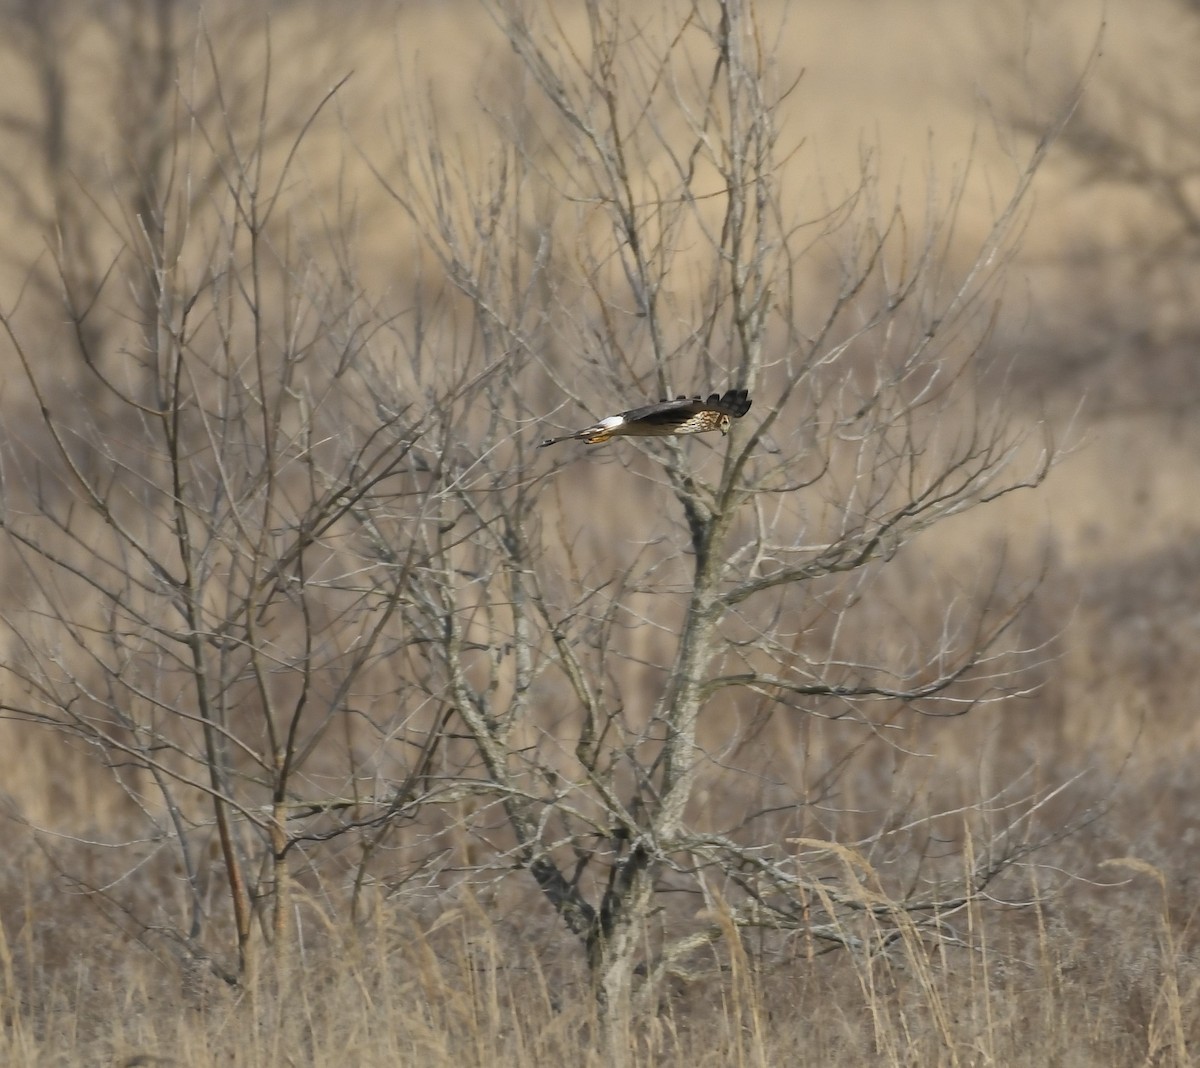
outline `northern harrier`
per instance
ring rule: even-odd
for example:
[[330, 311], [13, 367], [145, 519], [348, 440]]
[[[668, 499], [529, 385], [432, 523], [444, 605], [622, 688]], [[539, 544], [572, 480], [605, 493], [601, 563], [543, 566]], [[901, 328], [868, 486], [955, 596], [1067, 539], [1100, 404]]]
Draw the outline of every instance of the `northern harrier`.
[[724, 435], [728, 432], [732, 418], [740, 418], [748, 412], [752, 403], [746, 390], [729, 390], [723, 395], [713, 393], [706, 399], [699, 395], [689, 398], [682, 395], [673, 400], [665, 400], [608, 417], [594, 425], [574, 433], [542, 440], [540, 448], [568, 440], [581, 440], [589, 444], [599, 444], [617, 436], [648, 436], [652, 437], [686, 435], [718, 430]]

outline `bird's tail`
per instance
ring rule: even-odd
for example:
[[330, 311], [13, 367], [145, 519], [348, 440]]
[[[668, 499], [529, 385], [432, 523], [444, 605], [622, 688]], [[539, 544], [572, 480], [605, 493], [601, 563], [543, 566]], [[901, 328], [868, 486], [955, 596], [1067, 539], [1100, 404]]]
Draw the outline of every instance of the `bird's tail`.
[[580, 436], [577, 432], [557, 437], [544, 439], [537, 447], [542, 448], [559, 443], [564, 441], [576, 439]]

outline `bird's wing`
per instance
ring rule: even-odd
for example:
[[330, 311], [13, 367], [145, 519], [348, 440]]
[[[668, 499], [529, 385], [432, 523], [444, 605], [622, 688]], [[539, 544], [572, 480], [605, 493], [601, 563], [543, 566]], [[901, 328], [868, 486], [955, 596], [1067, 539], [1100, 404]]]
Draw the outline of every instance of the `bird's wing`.
[[712, 394], [705, 403], [706, 408], [717, 410], [734, 418], [740, 418], [748, 412], [752, 404], [747, 390], [729, 390], [724, 395]]
[[702, 397], [696, 396], [691, 398], [681, 397], [671, 400], [664, 400], [620, 413], [621, 417], [625, 424], [639, 422], [652, 425], [665, 426], [681, 425], [694, 416], [711, 407]]

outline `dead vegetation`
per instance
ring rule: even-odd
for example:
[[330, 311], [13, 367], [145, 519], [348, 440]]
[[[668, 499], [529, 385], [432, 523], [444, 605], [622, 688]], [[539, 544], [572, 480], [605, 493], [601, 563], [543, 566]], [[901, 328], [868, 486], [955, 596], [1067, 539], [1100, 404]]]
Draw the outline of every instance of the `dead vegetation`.
[[[952, 181], [890, 183], [896, 141], [831, 153], [822, 55], [803, 78], [797, 22], [770, 5], [680, 5], [647, 21], [617, 3], [535, 10], [452, 4], [399, 17], [364, 3], [329, 37], [320, 87], [295, 60], [321, 20], [303, 3], [279, 9], [269, 28], [218, 4], [201, 31], [166, 1], [129, 4], [103, 28], [76, 9], [14, 4], [28, 77], [5, 126], [30, 168], [11, 175], [29, 199], [9, 240], [4, 457], [5, 802], [12, 845], [0, 875], [4, 1063], [821, 1063], [1191, 1063], [1199, 992], [1187, 847], [1200, 827], [1192, 776], [1193, 509], [1173, 489], [1195, 446], [1139, 400], [1116, 441], [1111, 407], [1075, 409], [1076, 364], [1045, 365], [1046, 404], [1005, 387], [1003, 346], [1042, 312], [1012, 281], [1045, 270], [1046, 218], [1025, 196], [1041, 155], [982, 136]], [[754, 390], [753, 417], [726, 442], [539, 457], [541, 433], [612, 402], [729, 383]], [[110, 51], [147, 62], [171, 91], [127, 94], [121, 122], [104, 128], [88, 72]], [[488, 60], [480, 91], [379, 41], [441, 40], [448, 27]], [[809, 30], [866, 17], [813, 4]], [[1041, 257], [1028, 269], [1012, 240], [1025, 226]], [[1133, 395], [1101, 365], [1093, 378], [1104, 395]], [[970, 42], [972, 19], [958, 13], [939, 32]], [[65, 134], [47, 137], [56, 100]]]

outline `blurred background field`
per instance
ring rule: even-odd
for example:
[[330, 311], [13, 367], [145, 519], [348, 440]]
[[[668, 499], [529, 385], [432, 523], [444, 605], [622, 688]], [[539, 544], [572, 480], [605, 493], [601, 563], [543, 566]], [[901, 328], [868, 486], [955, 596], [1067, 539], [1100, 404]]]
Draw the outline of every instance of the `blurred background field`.
[[[1028, 695], [959, 719], [916, 723], [894, 749], [862, 756], [843, 804], [862, 811], [889, 806], [907, 791], [968, 799], [1022, 774], [1032, 783], [1074, 782], [1054, 819], [1081, 825], [1040, 859], [1056, 887], [1055, 898], [1017, 915], [973, 913], [970, 922], [994, 924], [982, 954], [930, 951], [928, 973], [898, 968], [886, 990], [870, 986], [848, 960], [745, 958], [719, 981], [680, 985], [644, 1023], [632, 1063], [736, 1064], [1191, 1064], [1200, 1038], [1200, 996], [1194, 894], [1200, 843], [1200, 783], [1197, 779], [1200, 610], [1200, 428], [1192, 415], [1200, 390], [1200, 10], [1185, 1], [988, 3], [977, 0], [803, 0], [790, 6], [778, 51], [781, 80], [802, 76], [779, 121], [799, 149], [788, 161], [784, 187], [815, 216], [855, 186], [866, 158], [915, 224], [959, 205], [945, 251], [949, 268], [969, 266], [1035, 139], [1083, 92], [1036, 182], [1005, 279], [993, 342], [1012, 356], [1009, 374], [980, 388], [1006, 392], [1016, 422], [1048, 425], [1066, 454], [1042, 487], [940, 525], [908, 548], [889, 575], [888, 599], [920, 618], [998, 554], [1015, 583], [1042, 576], [1022, 625], [1022, 640], [1040, 651]], [[58, 735], [0, 722], [0, 794], [4, 807], [0, 905], [4, 1024], [0, 1059], [13, 1064], [496, 1064], [603, 1063], [586, 1044], [591, 1012], [558, 942], [566, 937], [530, 889], [501, 888], [492, 902], [426, 902], [396, 915], [383, 906], [363, 939], [322, 927], [320, 905], [311, 903], [312, 942], [272, 989], [194, 991], [72, 880], [103, 882], [110, 870], [72, 842], [119, 841], [128, 803], [105, 771]], [[303, 115], [343, 75], [353, 72], [299, 160], [317, 212], [298, 228], [347, 225], [362, 286], [395, 306], [433, 278], [408, 221], [374, 180], [417, 102], [431, 101], [445, 155], [470, 172], [487, 108], [521, 98], [511, 50], [488, 15], [473, 1], [333, 4], [206, 4], [214, 47], [245, 67], [248, 86], [263, 66], [268, 8], [273, 99]], [[94, 21], [111, 7], [130, 20], [155, 18], [154, 2], [81, 6], [58, 40], [72, 103], [67, 138], [91, 172], [66, 176], [59, 188], [38, 181], [36, 66], [12, 61], [23, 38], [9, 35], [0, 150], [8, 178], [0, 252], [0, 303], [38, 324], [39, 354], [49, 368], [69, 336], [52, 294], [29, 281], [55, 257], [54, 200], [87, 217], [104, 214], [84, 190], [121, 169], [121, 100], [151, 87], [127, 85], [121, 60]], [[30, 402], [11, 351], [0, 343], [0, 394], [6, 442], [34, 433]], [[621, 465], [589, 457], [562, 510], [620, 492]], [[797, 725], [794, 735], [774, 724], [776, 749], [836, 744]], [[880, 1039], [879, 1006], [907, 1005], [908, 1029]], [[814, 257], [808, 282], [819, 302], [826, 265]], [[552, 5], [570, 35], [577, 4]], [[776, 26], [776, 3], [763, 0], [764, 25]], [[105, 262], [104, 226], [90, 254]]]

